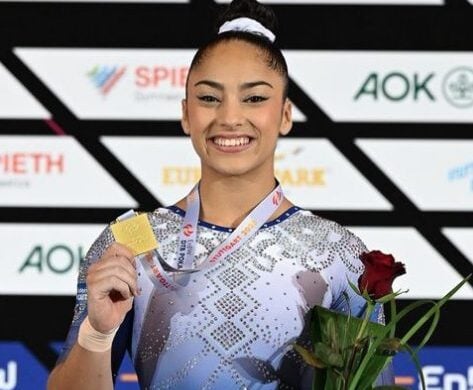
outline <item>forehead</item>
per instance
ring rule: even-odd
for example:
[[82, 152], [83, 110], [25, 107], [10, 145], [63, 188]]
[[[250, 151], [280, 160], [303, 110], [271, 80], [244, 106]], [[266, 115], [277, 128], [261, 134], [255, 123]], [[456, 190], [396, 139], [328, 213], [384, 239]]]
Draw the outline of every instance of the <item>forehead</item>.
[[198, 65], [193, 68], [189, 75], [190, 85], [202, 78], [206, 78], [225, 83], [240, 82], [246, 82], [250, 80], [259, 79], [270, 81], [277, 86], [282, 83], [282, 77], [276, 70], [271, 68], [268, 63], [268, 53], [253, 44], [239, 40], [230, 40], [228, 41], [223, 41], [212, 47], [206, 50]]

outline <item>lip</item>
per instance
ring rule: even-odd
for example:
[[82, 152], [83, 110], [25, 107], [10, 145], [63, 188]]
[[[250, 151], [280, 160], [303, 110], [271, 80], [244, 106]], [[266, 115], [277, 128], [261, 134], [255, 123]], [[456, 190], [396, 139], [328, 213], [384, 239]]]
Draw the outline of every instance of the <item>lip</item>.
[[[212, 148], [224, 153], [237, 153], [245, 151], [252, 147], [254, 142], [255, 138], [249, 135], [245, 134], [217, 134], [207, 139], [207, 144]], [[246, 144], [242, 145], [228, 146], [219, 145], [214, 142], [215, 137], [216, 138], [231, 139], [240, 138], [242, 137], [249, 138], [250, 142]]]

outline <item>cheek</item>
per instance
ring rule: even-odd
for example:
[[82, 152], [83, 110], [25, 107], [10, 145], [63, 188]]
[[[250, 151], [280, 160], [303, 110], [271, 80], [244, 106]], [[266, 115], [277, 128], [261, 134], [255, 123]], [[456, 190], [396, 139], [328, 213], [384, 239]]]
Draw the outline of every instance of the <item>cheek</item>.
[[281, 109], [280, 105], [273, 104], [275, 105], [269, 105], [263, 110], [256, 110], [254, 113], [253, 111], [251, 120], [255, 126], [263, 131], [268, 135], [273, 133], [277, 137], [279, 132], [279, 128], [281, 123]]
[[204, 110], [198, 107], [189, 107], [188, 112], [188, 119], [191, 133], [200, 132], [205, 129], [208, 125], [210, 120], [210, 116], [208, 110]]

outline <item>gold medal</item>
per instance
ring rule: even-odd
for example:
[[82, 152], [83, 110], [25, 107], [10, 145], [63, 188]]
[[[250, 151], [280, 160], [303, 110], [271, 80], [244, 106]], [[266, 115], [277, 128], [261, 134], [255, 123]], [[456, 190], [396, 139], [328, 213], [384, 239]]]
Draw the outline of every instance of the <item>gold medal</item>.
[[111, 229], [114, 237], [117, 242], [126, 246], [132, 251], [135, 256], [142, 254], [155, 249], [158, 247], [158, 243], [148, 219], [146, 213], [141, 213], [126, 219], [111, 224]]

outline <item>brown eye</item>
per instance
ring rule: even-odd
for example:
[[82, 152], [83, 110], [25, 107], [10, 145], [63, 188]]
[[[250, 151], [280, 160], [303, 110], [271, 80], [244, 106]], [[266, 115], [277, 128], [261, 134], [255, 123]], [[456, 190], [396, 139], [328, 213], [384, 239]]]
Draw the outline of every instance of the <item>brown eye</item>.
[[251, 96], [245, 99], [244, 102], [249, 103], [259, 103], [267, 100], [268, 98], [262, 96], [254, 95], [256, 96]]
[[202, 95], [204, 96], [199, 96], [198, 99], [203, 102], [207, 103], [211, 103], [218, 102], [218, 99], [216, 97], [209, 95]]

